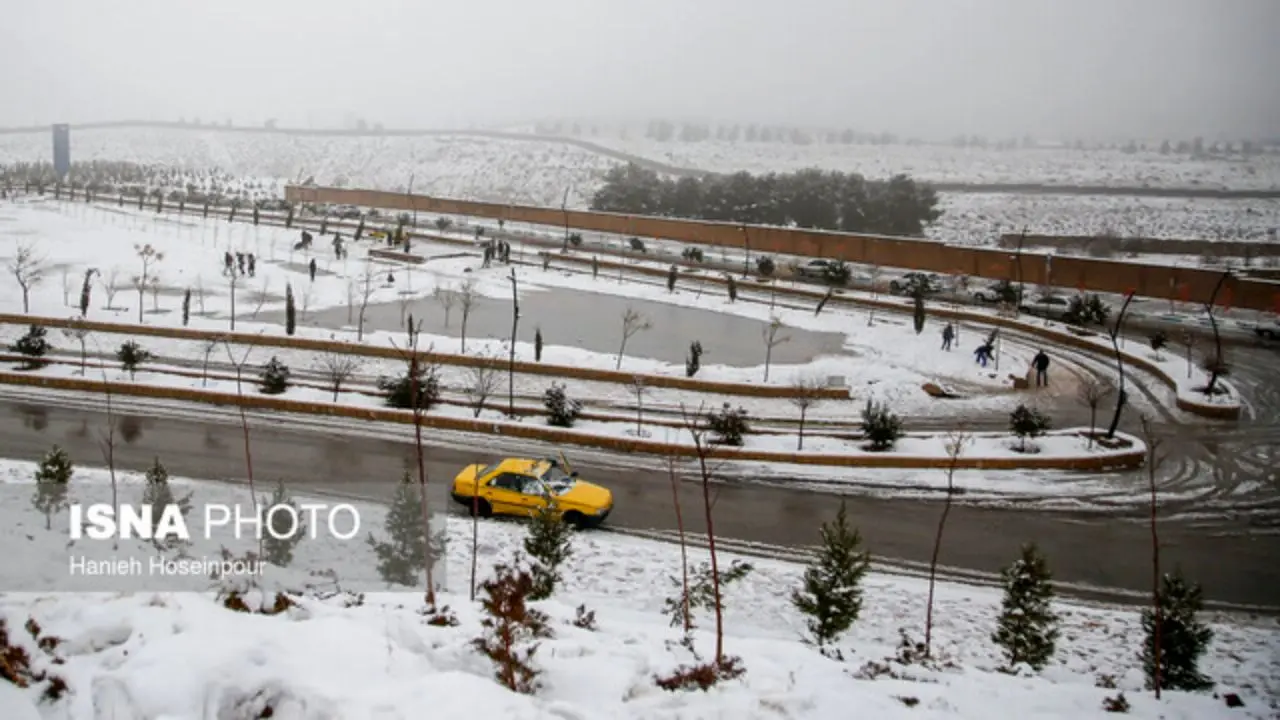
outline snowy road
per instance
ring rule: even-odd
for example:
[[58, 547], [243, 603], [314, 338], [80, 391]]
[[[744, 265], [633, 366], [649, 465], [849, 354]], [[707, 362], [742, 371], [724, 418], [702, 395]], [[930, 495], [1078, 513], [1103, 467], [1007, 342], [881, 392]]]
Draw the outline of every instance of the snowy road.
[[[1020, 543], [1035, 539], [1054, 561], [1056, 577], [1066, 583], [1122, 589], [1119, 600], [1144, 589], [1149, 572], [1148, 530], [1137, 511], [1027, 510], [959, 504], [951, 513], [941, 562], [956, 569], [991, 573], [1008, 562]], [[399, 475], [413, 456], [405, 429], [359, 424], [344, 426], [312, 418], [278, 417], [251, 419], [255, 473], [259, 478], [281, 479], [298, 488], [354, 494], [375, 488], [365, 478], [384, 480]], [[1267, 605], [1275, 602], [1274, 589], [1280, 585], [1280, 534], [1261, 532], [1238, 519], [1219, 520], [1203, 514], [1168, 520], [1161, 525], [1164, 562], [1178, 564], [1204, 584], [1208, 598], [1220, 604]], [[177, 475], [236, 481], [243, 476], [242, 437], [230, 408], [184, 408], [175, 412], [158, 405], [138, 409], [132, 403], [127, 412], [118, 409], [117, 463], [128, 469], [143, 470], [157, 454]], [[833, 515], [836, 497], [832, 492], [734, 482], [718, 487], [716, 518], [718, 533], [735, 540], [794, 546], [814, 543], [817, 524]], [[55, 442], [65, 446], [79, 464], [102, 465], [98, 431], [106, 426], [100, 399], [63, 396], [0, 401], [0, 456], [35, 460]], [[610, 523], [630, 529], [668, 531], [676, 527], [666, 472], [633, 458], [610, 458], [591, 453], [574, 453], [575, 469], [614, 488], [617, 506]], [[850, 502], [850, 519], [860, 527], [873, 554], [912, 565], [928, 561], [940, 505], [932, 500], [858, 496]], [[506, 445], [507, 441], [436, 434], [431, 439], [428, 472], [437, 481], [445, 480], [466, 463], [485, 460], [500, 452], [548, 453], [550, 448]], [[682, 504], [692, 508], [699, 499], [693, 484], [682, 488]], [[686, 512], [687, 530], [700, 531], [700, 521]]]

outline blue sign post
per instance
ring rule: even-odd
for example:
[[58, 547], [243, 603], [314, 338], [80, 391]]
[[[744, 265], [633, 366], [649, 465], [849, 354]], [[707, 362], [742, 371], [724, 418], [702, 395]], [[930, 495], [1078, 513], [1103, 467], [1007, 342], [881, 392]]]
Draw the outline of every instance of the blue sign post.
[[71, 169], [70, 154], [69, 124], [54, 124], [52, 128], [53, 146], [53, 167], [60, 184]]

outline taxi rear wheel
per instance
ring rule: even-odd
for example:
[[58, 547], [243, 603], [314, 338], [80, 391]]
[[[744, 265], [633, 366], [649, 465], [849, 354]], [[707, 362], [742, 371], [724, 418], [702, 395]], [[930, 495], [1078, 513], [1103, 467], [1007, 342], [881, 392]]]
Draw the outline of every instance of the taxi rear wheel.
[[481, 499], [476, 502], [468, 504], [469, 513], [473, 516], [477, 516], [484, 518], [489, 518], [492, 514], [492, 509], [489, 503], [485, 499]]
[[576, 511], [569, 511], [564, 514], [563, 521], [573, 526], [578, 529], [582, 529], [586, 528], [588, 524], [585, 516]]

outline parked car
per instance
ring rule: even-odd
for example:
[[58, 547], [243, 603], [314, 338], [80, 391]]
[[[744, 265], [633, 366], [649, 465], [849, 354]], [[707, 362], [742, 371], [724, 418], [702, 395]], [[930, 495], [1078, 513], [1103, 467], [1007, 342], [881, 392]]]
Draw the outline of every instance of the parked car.
[[1268, 322], [1264, 322], [1253, 325], [1253, 332], [1259, 337], [1274, 340], [1280, 339], [1280, 318], [1275, 318]]
[[1059, 296], [1043, 296], [1030, 303], [1024, 303], [1019, 308], [1020, 312], [1035, 316], [1057, 321], [1061, 321], [1067, 314], [1070, 307], [1070, 300]]
[[1016, 290], [1006, 282], [997, 282], [972, 290], [970, 294], [973, 300], [984, 303], [997, 303], [1011, 298], [1016, 298]]
[[890, 294], [915, 296], [917, 289], [923, 289], [924, 295], [935, 294], [942, 290], [942, 282], [937, 274], [929, 273], [912, 272], [890, 281], [889, 288]]
[[817, 279], [825, 279], [831, 267], [838, 264], [834, 261], [819, 259], [815, 259], [796, 267], [796, 274], [802, 277]]
[[562, 520], [581, 528], [597, 527], [605, 521], [613, 507], [613, 496], [607, 488], [579, 479], [577, 472], [566, 472], [563, 466], [554, 459], [508, 458], [490, 465], [476, 464], [465, 467], [456, 475], [451, 494], [454, 501], [483, 517], [498, 515], [530, 517], [552, 500]]

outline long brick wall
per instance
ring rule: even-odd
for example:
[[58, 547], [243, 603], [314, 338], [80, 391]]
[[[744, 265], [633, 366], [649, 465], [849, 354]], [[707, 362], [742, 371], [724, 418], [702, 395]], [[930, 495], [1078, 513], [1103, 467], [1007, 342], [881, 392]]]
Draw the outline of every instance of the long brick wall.
[[[1092, 258], [1057, 256], [1025, 252], [1019, 258], [1008, 249], [951, 246], [928, 240], [750, 225], [479, 202], [372, 190], [287, 186], [286, 199], [294, 203], [322, 203], [478, 217], [547, 226], [741, 249], [767, 254], [787, 254], [843, 260], [847, 262], [999, 280], [1009, 280], [1119, 294], [1132, 290], [1144, 297], [1207, 302], [1222, 273], [1209, 269], [1153, 265]], [[1280, 307], [1280, 281], [1233, 277], [1226, 282], [1219, 300], [1234, 307], [1271, 311]]]

